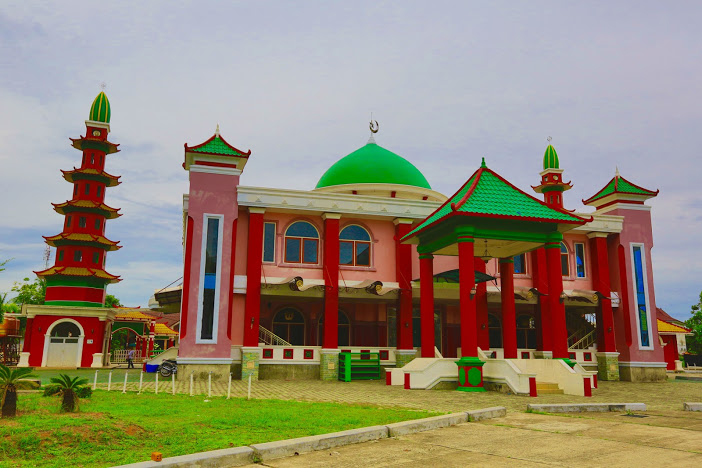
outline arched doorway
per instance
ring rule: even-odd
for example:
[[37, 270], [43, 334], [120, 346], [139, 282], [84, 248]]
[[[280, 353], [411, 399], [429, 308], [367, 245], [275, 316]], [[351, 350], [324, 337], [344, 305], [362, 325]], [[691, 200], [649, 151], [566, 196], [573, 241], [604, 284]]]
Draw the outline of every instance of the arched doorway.
[[[351, 341], [350, 338], [350, 322], [348, 317], [342, 310], [338, 310], [338, 346], [350, 346]], [[319, 321], [318, 336], [319, 337], [318, 342], [319, 345], [323, 345], [324, 337], [324, 316], [322, 316]]]
[[517, 317], [517, 348], [524, 349], [536, 349], [536, 334], [535, 319], [531, 315], [523, 314]]
[[502, 348], [502, 329], [500, 320], [493, 314], [489, 314], [488, 317], [489, 341], [489, 345], [491, 349]]
[[301, 346], [305, 345], [305, 321], [303, 316], [298, 310], [291, 308], [284, 308], [277, 312], [273, 319], [273, 333], [294, 346]]
[[45, 349], [43, 362], [42, 366], [51, 367], [80, 367], [84, 334], [82, 328], [78, 322], [70, 319], [66, 319], [54, 323], [47, 333], [45, 340]]

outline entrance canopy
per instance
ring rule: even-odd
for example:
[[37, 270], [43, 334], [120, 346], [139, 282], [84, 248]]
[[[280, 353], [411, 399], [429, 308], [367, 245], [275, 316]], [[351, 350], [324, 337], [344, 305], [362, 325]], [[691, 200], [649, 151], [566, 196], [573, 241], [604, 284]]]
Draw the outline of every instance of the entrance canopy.
[[418, 244], [419, 253], [430, 253], [442, 255], [458, 255], [458, 237], [470, 236], [476, 239], [475, 254], [482, 257], [485, 250], [490, 257], [507, 258], [535, 249], [548, 242], [560, 242], [563, 237], [562, 233], [591, 221], [556, 207], [552, 207], [522, 191], [487, 167], [483, 158], [481, 166], [457, 192], [432, 214], [402, 239], [403, 243]]

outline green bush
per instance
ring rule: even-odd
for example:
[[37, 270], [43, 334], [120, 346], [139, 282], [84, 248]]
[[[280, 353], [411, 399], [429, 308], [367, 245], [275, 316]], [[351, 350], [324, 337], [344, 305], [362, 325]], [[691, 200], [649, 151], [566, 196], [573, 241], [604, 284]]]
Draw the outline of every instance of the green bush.
[[[50, 384], [44, 387], [43, 396], [52, 396], [61, 394], [63, 390], [61, 386], [54, 384]], [[77, 398], [90, 398], [92, 395], [92, 388], [86, 385], [78, 387], [75, 391]]]

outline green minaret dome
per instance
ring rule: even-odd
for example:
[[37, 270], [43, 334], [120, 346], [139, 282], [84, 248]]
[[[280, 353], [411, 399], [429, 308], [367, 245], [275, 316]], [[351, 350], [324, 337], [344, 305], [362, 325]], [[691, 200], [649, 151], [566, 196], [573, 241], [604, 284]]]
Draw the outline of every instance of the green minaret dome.
[[109, 100], [104, 92], [100, 92], [95, 99], [92, 104], [90, 111], [89, 120], [92, 121], [107, 123], [110, 123], [111, 114], [111, 110]]
[[342, 185], [367, 184], [393, 184], [415, 186], [431, 190], [429, 183], [420, 171], [410, 162], [398, 155], [376, 144], [372, 136], [367, 144], [336, 162], [321, 177], [316, 187], [319, 188]]
[[543, 166], [544, 170], [551, 169], [559, 169], [559, 161], [558, 156], [554, 147], [549, 144], [545, 152], [543, 162]]

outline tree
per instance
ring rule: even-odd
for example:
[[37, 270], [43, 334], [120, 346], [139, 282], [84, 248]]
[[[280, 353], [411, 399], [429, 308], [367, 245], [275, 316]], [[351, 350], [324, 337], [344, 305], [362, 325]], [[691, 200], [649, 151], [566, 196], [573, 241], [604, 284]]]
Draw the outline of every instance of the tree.
[[[76, 412], [79, 408], [79, 399], [81, 395], [90, 395], [90, 388], [86, 386], [89, 379], [77, 377], [72, 378], [66, 374], [61, 374], [57, 377], [50, 378], [51, 383], [44, 394], [62, 394], [62, 399], [61, 410], [67, 412]], [[88, 391], [86, 393], [86, 387]]]
[[29, 278], [24, 278], [22, 282], [15, 282], [11, 290], [17, 293], [16, 297], [12, 299], [12, 302], [22, 305], [23, 304], [31, 304], [40, 305], [44, 304], [46, 292], [46, 284], [45, 280], [41, 278], [37, 278], [31, 283]]
[[0, 404], [2, 417], [15, 417], [17, 406], [17, 389], [23, 387], [23, 383], [19, 380], [37, 376], [31, 375], [33, 368], [23, 368], [11, 369], [4, 365], [0, 364], [0, 389], [2, 392], [2, 400]]
[[691, 330], [694, 336], [688, 336], [686, 340], [688, 349], [691, 353], [702, 354], [702, 293], [701, 291], [699, 301], [697, 304], [691, 306], [691, 311], [692, 317], [685, 321], [685, 326]]
[[121, 307], [122, 305], [119, 299], [112, 295], [108, 294], [106, 296], [105, 303], [105, 307], [112, 308], [117, 307]]
[[13, 259], [8, 259], [1, 262], [0, 263], [0, 272], [4, 271], [5, 269], [5, 265]]

